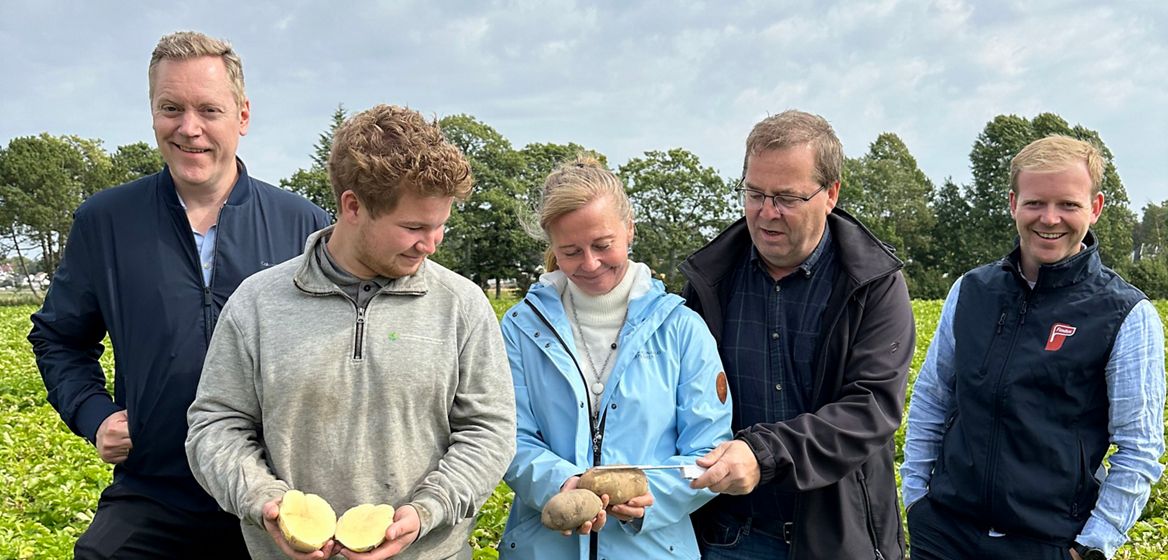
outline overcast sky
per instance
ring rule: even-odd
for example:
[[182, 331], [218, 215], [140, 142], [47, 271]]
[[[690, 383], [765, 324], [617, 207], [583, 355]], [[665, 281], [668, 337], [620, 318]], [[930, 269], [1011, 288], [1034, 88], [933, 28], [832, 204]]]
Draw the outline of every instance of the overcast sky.
[[1168, 2], [1153, 0], [1109, 3], [1060, 1], [704, 2], [365, 2], [177, 2], [1, 0], [0, 17], [0, 141], [45, 132], [104, 139], [107, 149], [137, 141], [152, 142], [145, 68], [158, 37], [177, 30], [194, 29], [230, 40], [243, 58], [253, 123], [239, 150], [253, 175], [274, 183], [311, 163], [308, 154], [339, 102], [352, 112], [379, 103], [403, 104], [437, 117], [465, 112], [494, 127], [518, 148], [530, 142], [576, 142], [606, 154], [614, 167], [649, 150], [685, 147], [727, 177], [740, 173], [744, 138], [755, 121], [791, 107], [822, 114], [835, 126], [848, 156], [861, 156], [880, 132], [896, 132], [907, 144], [925, 173], [938, 185], [948, 176], [963, 184], [970, 180], [968, 155], [979, 131], [997, 114], [1014, 114], [1029, 118], [1047, 110], [1098, 132], [1111, 150], [1134, 210], [1168, 198]]

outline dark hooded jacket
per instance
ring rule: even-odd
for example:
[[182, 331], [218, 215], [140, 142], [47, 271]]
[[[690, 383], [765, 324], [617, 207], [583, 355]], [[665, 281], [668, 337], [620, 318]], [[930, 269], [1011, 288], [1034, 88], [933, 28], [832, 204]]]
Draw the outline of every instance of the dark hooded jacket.
[[[762, 484], [777, 485], [781, 490], [796, 493], [790, 557], [796, 560], [903, 559], [905, 548], [898, 503], [894, 464], [894, 435], [902, 419], [908, 371], [914, 351], [915, 327], [907, 288], [900, 270], [904, 264], [856, 219], [837, 207], [826, 221], [838, 250], [839, 269], [822, 321], [824, 342], [812, 362], [815, 372], [811, 412], [780, 422], [734, 427], [737, 438], [748, 443], [759, 462]], [[744, 220], [738, 221], [679, 266], [688, 281], [683, 293], [689, 305], [701, 314], [721, 344], [724, 305], [733, 286], [734, 270], [749, 251], [752, 242]], [[696, 514], [697, 519], [723, 509], [734, 512], [736, 496], [720, 496]], [[728, 371], [732, 394], [736, 383], [735, 372]]]

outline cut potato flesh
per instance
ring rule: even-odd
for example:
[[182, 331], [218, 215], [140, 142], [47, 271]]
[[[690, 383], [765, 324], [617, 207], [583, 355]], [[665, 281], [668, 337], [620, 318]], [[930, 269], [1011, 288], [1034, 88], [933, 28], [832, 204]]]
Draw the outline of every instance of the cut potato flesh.
[[394, 508], [388, 505], [361, 504], [346, 511], [336, 523], [335, 535], [337, 540], [347, 549], [357, 552], [366, 552], [375, 548], [383, 542], [386, 536], [386, 532], [393, 520]]
[[314, 494], [306, 494], [297, 490], [290, 490], [284, 494], [279, 510], [278, 525], [284, 537], [295, 550], [302, 552], [309, 552], [318, 550], [326, 544], [329, 539], [333, 537], [337, 524], [337, 518], [335, 512], [324, 499]]

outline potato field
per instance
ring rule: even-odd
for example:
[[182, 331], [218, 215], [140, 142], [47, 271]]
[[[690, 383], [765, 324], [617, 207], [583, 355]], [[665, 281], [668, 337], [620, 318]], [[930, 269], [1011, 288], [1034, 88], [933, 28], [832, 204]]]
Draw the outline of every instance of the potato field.
[[[91, 520], [101, 489], [110, 481], [112, 468], [100, 461], [91, 445], [71, 433], [50, 406], [26, 338], [31, 325], [28, 318], [36, 307], [26, 306], [0, 306], [0, 410], [5, 426], [0, 432], [0, 559], [71, 559], [72, 545]], [[1137, 526], [1129, 533], [1130, 543], [1119, 551], [1117, 559], [1168, 559], [1168, 482], [1162, 479], [1153, 489], [1151, 498]], [[512, 494], [501, 484], [481, 513], [471, 540], [476, 559], [497, 557], [493, 549], [504, 526]], [[918, 335], [912, 373], [914, 379], [935, 327], [941, 306], [940, 301], [914, 301]], [[108, 349], [102, 362], [112, 380], [112, 354]], [[1168, 302], [1156, 302], [1162, 318], [1168, 319]], [[904, 433], [903, 425], [897, 436], [898, 460]], [[495, 308], [500, 315], [510, 302], [498, 301]], [[1168, 463], [1168, 454], [1160, 460]]]

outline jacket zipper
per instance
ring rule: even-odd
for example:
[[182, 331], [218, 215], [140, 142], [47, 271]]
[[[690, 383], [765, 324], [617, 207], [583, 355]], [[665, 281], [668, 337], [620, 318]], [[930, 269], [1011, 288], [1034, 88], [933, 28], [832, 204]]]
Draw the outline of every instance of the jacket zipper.
[[353, 302], [357, 312], [354, 339], [354, 347], [353, 360], [361, 360], [363, 355], [363, 335], [365, 323], [365, 318], [366, 308], [358, 306], [356, 302]]
[[[212, 287], [215, 285], [216, 273], [219, 267], [213, 266], [210, 280], [207, 284], [203, 285], [203, 290], [204, 300], [203, 304], [204, 310], [204, 319], [206, 327], [205, 332], [205, 341], [209, 346], [215, 326], [215, 321], [213, 311], [213, 296]], [[218, 246], [221, 232], [218, 227], [222, 213], [223, 206], [221, 206], [216, 216], [214, 227], [216, 227], [216, 237], [212, 252], [212, 262], [217, 262], [218, 256]], [[195, 253], [196, 273], [201, 285], [202, 276], [200, 256], [197, 246]]]
[[993, 482], [998, 461], [996, 459], [996, 451], [1000, 429], [999, 417], [1001, 410], [1001, 393], [1004, 377], [1019, 334], [1024, 323], [1028, 308], [1029, 294], [1023, 298], [1019, 316], [1018, 327], [1013, 334], [1004, 359], [997, 375], [991, 395], [994, 400], [993, 405], [992, 428], [987, 458], [988, 466], [983, 483], [983, 495], [986, 507], [986, 514], [993, 516]]
[[[592, 466], [600, 466], [603, 437], [603, 429], [606, 416], [601, 416], [603, 412], [598, 413], [599, 418], [592, 415], [591, 402], [591, 396], [589, 390], [589, 384], [575, 355], [568, 351], [568, 346], [557, 330], [552, 326], [550, 322], [526, 297], [524, 302], [555, 337], [571, 358], [583, 384], [589, 419], [590, 439], [592, 450]], [[596, 560], [598, 556], [598, 533], [592, 532], [589, 538], [589, 560]]]
[[[812, 394], [812, 406], [816, 406], [820, 399], [826, 372], [826, 356], [828, 349], [827, 341], [831, 339], [840, 322], [840, 318], [848, 308], [850, 302], [861, 290], [878, 280], [885, 278], [888, 275], [880, 275], [856, 286], [843, 298], [842, 304], [827, 324], [829, 326], [823, 337], [825, 343], [821, 344], [816, 356], [816, 368]], [[797, 492], [794, 505], [795, 526], [792, 531], [792, 538], [789, 544], [789, 557], [794, 558], [800, 557], [799, 553], [798, 538], [799, 533], [797, 520], [800, 516], [802, 501]], [[864, 499], [868, 500], [866, 487], [864, 487], [865, 494]]]
[[879, 542], [877, 533], [874, 524], [870, 496], [866, 482], [866, 477], [860, 468], [857, 472], [857, 478], [861, 488], [865, 513], [865, 520], [873, 548], [874, 554], [874, 560], [885, 560], [885, 558], [879, 549]]
[[984, 371], [987, 367], [990, 361], [990, 357], [994, 355], [993, 351], [997, 337], [1001, 335], [1003, 329], [1007, 318], [1007, 312], [1003, 310], [996, 324], [995, 334], [991, 339], [984, 356], [979, 370]]

